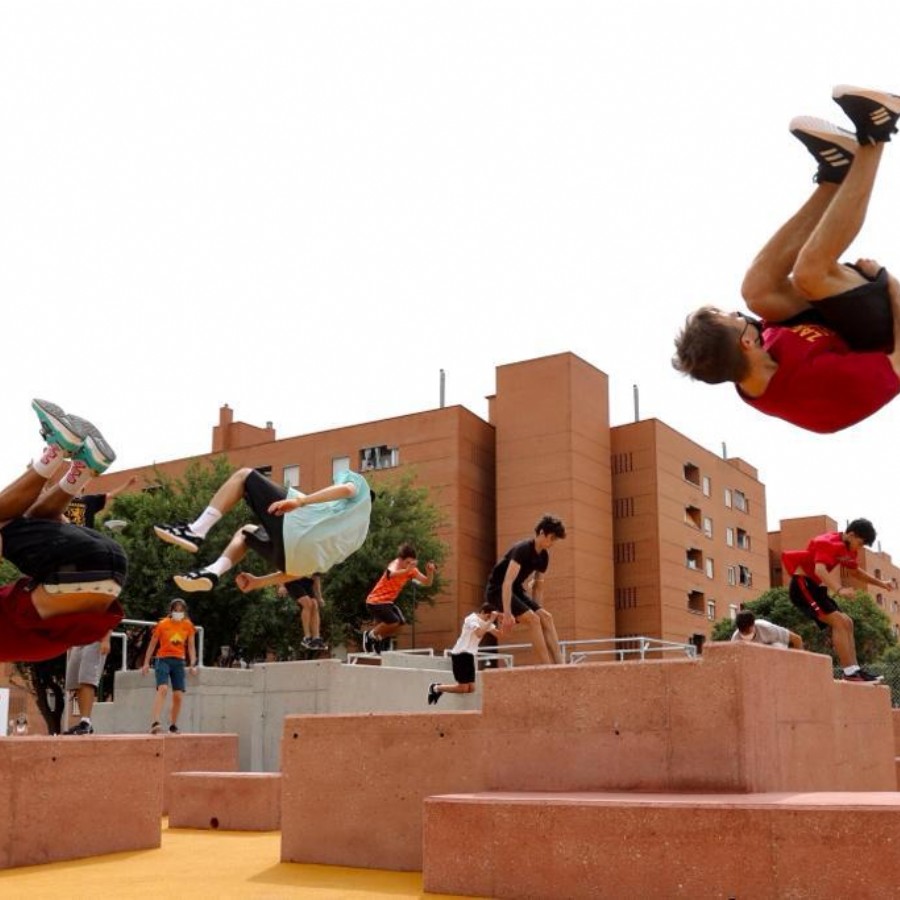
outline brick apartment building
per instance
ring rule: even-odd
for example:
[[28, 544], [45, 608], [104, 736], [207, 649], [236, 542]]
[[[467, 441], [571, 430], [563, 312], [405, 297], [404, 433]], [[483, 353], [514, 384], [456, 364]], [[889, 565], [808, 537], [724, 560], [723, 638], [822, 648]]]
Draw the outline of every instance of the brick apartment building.
[[[194, 461], [224, 453], [233, 465], [257, 467], [274, 479], [308, 491], [327, 484], [346, 466], [366, 473], [375, 484], [402, 471], [412, 471], [417, 483], [426, 486], [445, 519], [441, 535], [449, 550], [443, 569], [448, 587], [435, 605], [417, 611], [416, 645], [444, 648], [454, 641], [461, 618], [481, 600], [486, 576], [495, 559], [514, 541], [530, 535], [539, 516], [547, 511], [563, 518], [569, 535], [553, 549], [544, 602], [554, 613], [561, 638], [570, 640], [638, 634], [682, 642], [708, 633], [711, 623], [768, 587], [769, 571], [766, 538], [765, 490], [752, 466], [738, 459], [722, 459], [655, 419], [610, 428], [607, 375], [576, 356], [565, 353], [498, 367], [487, 422], [459, 405], [278, 440], [272, 422], [260, 427], [237, 421], [229, 406], [221, 407], [208, 454], [156, 464], [157, 469], [176, 478]], [[96, 478], [91, 490], [109, 489], [133, 472], [146, 484], [154, 479], [153, 465]], [[400, 642], [412, 640], [407, 629]]]

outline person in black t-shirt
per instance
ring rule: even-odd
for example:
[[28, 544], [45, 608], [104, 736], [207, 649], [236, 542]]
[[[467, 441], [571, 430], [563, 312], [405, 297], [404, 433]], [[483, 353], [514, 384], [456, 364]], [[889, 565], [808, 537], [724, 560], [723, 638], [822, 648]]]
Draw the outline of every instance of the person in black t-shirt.
[[549, 565], [549, 550], [556, 541], [566, 538], [566, 530], [560, 519], [545, 514], [535, 526], [535, 537], [514, 544], [494, 567], [489, 577], [485, 594], [485, 601], [501, 613], [500, 630], [508, 630], [515, 622], [528, 625], [531, 642], [541, 664], [561, 663], [562, 659], [552, 615], [540, 605], [543, 587], [543, 577]]
[[73, 524], [90, 528], [94, 528], [96, 515], [105, 508], [108, 502], [133, 485], [137, 480], [137, 476], [131, 476], [128, 481], [105, 493], [93, 494], [84, 494], [77, 496], [71, 500], [64, 513], [67, 520]]

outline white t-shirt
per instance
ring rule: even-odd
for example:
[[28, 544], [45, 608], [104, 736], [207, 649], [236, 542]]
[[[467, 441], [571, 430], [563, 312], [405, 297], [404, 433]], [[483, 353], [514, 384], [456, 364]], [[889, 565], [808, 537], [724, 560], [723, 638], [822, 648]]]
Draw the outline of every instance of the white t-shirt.
[[450, 652], [454, 654], [465, 653], [476, 654], [482, 636], [477, 633], [478, 629], [484, 627], [487, 623], [475, 611], [467, 616], [464, 620], [459, 638]]
[[732, 636], [732, 642], [741, 640], [786, 648], [790, 646], [790, 634], [787, 629], [763, 619], [757, 618], [754, 623], [755, 633], [752, 639], [743, 637], [737, 629]]

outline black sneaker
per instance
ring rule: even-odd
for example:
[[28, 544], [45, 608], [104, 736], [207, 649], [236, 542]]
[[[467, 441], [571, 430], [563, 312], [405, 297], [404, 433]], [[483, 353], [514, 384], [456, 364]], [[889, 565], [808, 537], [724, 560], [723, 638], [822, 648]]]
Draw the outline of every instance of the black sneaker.
[[872, 674], [861, 668], [850, 675], [844, 675], [843, 681], [859, 683], [878, 684], [884, 682], [884, 676]]
[[78, 723], [78, 724], [67, 730], [62, 734], [67, 735], [86, 735], [93, 734], [94, 730], [90, 722], [83, 720]]
[[328, 649], [328, 644], [320, 637], [314, 637], [309, 639], [310, 650], [311, 649], [318, 651], [324, 651]]
[[371, 635], [370, 631], [364, 629], [361, 633], [361, 646], [364, 653], [369, 653], [373, 652], [375, 641]]
[[162, 728], [159, 722], [153, 722], [149, 730], [149, 734], [159, 734], [162, 732]]
[[179, 728], [175, 724], [171, 724], [168, 730], [170, 734], [181, 734], [181, 732]]
[[317, 649], [313, 639], [308, 637], [303, 637], [300, 643], [302, 648], [309, 651], [313, 651]]
[[890, 141], [891, 135], [897, 132], [897, 122], [900, 117], [900, 96], [884, 92], [846, 85], [837, 85], [833, 91], [833, 98], [841, 107], [856, 127], [859, 144], [871, 144]]
[[175, 545], [192, 553], [196, 553], [203, 542], [203, 538], [191, 532], [187, 524], [180, 523], [171, 525], [166, 524], [154, 526], [153, 530], [158, 537], [165, 542]]
[[173, 576], [173, 580], [179, 589], [188, 593], [193, 592], [210, 591], [217, 585], [219, 578], [216, 574], [206, 571], [190, 571], [190, 572]]
[[438, 683], [430, 683], [428, 690], [427, 701], [429, 705], [437, 704], [441, 696], [441, 692], [437, 690]]
[[848, 172], [859, 144], [853, 134], [822, 119], [803, 116], [794, 118], [790, 124], [790, 132], [800, 140], [818, 162], [818, 170], [814, 180], [818, 183], [841, 183]]

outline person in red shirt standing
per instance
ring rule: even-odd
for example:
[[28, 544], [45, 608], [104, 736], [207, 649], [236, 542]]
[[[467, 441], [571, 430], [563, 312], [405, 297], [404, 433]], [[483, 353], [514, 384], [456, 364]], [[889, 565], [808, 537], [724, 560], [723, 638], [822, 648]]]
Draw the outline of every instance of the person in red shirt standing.
[[157, 689], [152, 714], [151, 735], [162, 732], [160, 721], [170, 680], [172, 687], [172, 701], [169, 732], [173, 734], [180, 733], [177, 723], [186, 686], [185, 671], [185, 656], [188, 656], [192, 675], [197, 673], [197, 658], [195, 644], [196, 628], [188, 617], [186, 603], [181, 597], [171, 600], [169, 615], [158, 622], [154, 629], [142, 668], [142, 674], [146, 675], [155, 650], [159, 645], [159, 653], [154, 664]]
[[742, 292], [749, 309], [766, 320], [705, 306], [690, 315], [676, 341], [675, 368], [691, 377], [712, 384], [734, 382], [740, 399], [758, 410], [814, 432], [831, 433], [853, 425], [877, 412], [900, 392], [900, 284], [875, 262], [863, 259], [852, 265], [839, 262], [862, 228], [884, 145], [896, 131], [900, 110], [900, 95], [841, 85], [834, 89], [833, 97], [855, 125], [856, 135], [816, 118], [801, 117], [791, 121], [791, 131], [819, 162], [814, 193], [762, 248], [744, 278]]
[[406, 620], [401, 610], [395, 601], [406, 584], [411, 581], [424, 587], [432, 586], [436, 567], [430, 560], [426, 565], [426, 573], [422, 573], [417, 567], [417, 551], [412, 545], [405, 543], [399, 547], [397, 557], [389, 563], [381, 577], [369, 594], [366, 600], [366, 610], [377, 623], [371, 630], [364, 630], [362, 634], [362, 649], [367, 653], [374, 651], [379, 655]]
[[854, 589], [842, 585], [841, 567], [854, 570], [863, 581], [889, 591], [894, 589], [893, 582], [877, 578], [859, 567], [858, 552], [864, 546], [872, 546], [876, 537], [875, 528], [869, 520], [860, 518], [850, 522], [845, 531], [821, 534], [813, 538], [804, 550], [789, 550], [782, 553], [783, 568], [791, 575], [789, 595], [793, 604], [822, 629], [831, 627], [833, 644], [844, 673], [844, 680], [855, 682], [880, 682], [883, 677], [873, 675], [860, 667], [857, 660], [852, 619], [839, 608], [834, 597], [853, 597]]

